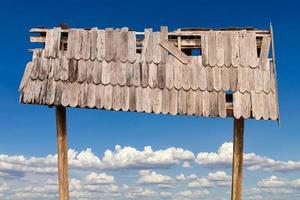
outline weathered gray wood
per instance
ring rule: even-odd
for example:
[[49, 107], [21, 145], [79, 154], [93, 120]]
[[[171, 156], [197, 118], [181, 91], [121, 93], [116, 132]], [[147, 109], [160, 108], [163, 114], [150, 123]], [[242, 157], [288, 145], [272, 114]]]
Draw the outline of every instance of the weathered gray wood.
[[201, 36], [201, 46], [202, 58], [202, 62], [204, 66], [207, 66], [209, 64], [209, 60], [208, 49], [209, 48], [208, 41], [208, 33], [203, 33]]
[[143, 88], [141, 87], [137, 87], [136, 90], [136, 111], [139, 112], [143, 112], [144, 110], [143, 104], [144, 104], [143, 100], [144, 100]]
[[90, 43], [91, 41], [90, 48], [91, 46], [90, 51], [90, 57], [93, 61], [94, 60], [97, 58], [97, 44], [98, 36], [98, 32], [97, 28], [92, 28], [90, 31]]
[[56, 121], [57, 133], [58, 161], [58, 175], [59, 195], [59, 199], [62, 200], [69, 200], [69, 196], [68, 177], [68, 147], [67, 140], [66, 109], [63, 107], [60, 106], [56, 107]]
[[134, 64], [129, 62], [127, 62], [126, 65], [126, 85], [130, 87], [131, 86], [133, 85], [134, 77]]
[[129, 89], [129, 110], [132, 111], [136, 111], [136, 88], [135, 86], [131, 86]]
[[77, 107], [78, 105], [78, 100], [80, 93], [80, 87], [78, 83], [77, 82], [73, 82], [75, 83], [70, 84], [69, 89], [70, 89], [70, 93], [69, 106], [73, 107]]
[[95, 94], [96, 98], [95, 96], [95, 104], [97, 109], [102, 109], [104, 105], [104, 97], [105, 99], [104, 86], [101, 84], [97, 85], [96, 84]]
[[233, 112], [234, 116], [236, 119], [240, 119], [243, 113], [242, 108], [242, 95], [239, 91], [235, 91], [237, 92], [234, 92], [233, 97]]
[[83, 29], [81, 33], [82, 35], [82, 42], [81, 53], [81, 57], [85, 60], [90, 59], [91, 51], [91, 38], [90, 31], [84, 30]]
[[111, 83], [114, 87], [118, 82], [118, 76], [117, 72], [118, 73], [117, 71], [119, 67], [119, 62], [113, 61], [111, 61], [110, 64], [111, 68], [110, 75], [110, 85]]
[[242, 187], [243, 167], [243, 156], [244, 136], [244, 119], [242, 118], [240, 119], [234, 119], [234, 135], [233, 154], [232, 175], [232, 183], [231, 196], [231, 200], [242, 200]]
[[68, 80], [68, 75], [69, 65], [69, 61], [66, 56], [63, 56], [60, 61], [60, 69], [59, 67], [60, 80], [64, 81]]
[[239, 32], [239, 41], [240, 47], [239, 45], [241, 59], [240, 60], [240, 64], [244, 67], [248, 67], [249, 65], [249, 51], [248, 40], [248, 36], [247, 36], [248, 34], [246, 30], [243, 30]]
[[135, 62], [137, 57], [136, 54], [136, 36], [135, 31], [128, 31], [128, 37], [127, 35], [128, 39], [128, 61], [131, 63]]
[[170, 98], [171, 93], [171, 90], [170, 90], [166, 88], [165, 87], [162, 91], [162, 106], [161, 111], [163, 114], [167, 114], [169, 113], [171, 108], [171, 102], [170, 104], [171, 96]]
[[126, 62], [128, 59], [129, 42], [128, 39], [128, 28], [122, 28], [120, 32], [120, 47], [119, 45], [120, 53], [120, 58], [121, 62]]
[[180, 61], [184, 64], [188, 64], [190, 62], [191, 58], [191, 57], [188, 56], [181, 51], [173, 45], [173, 44], [166, 40], [160, 42], [160, 45], [164, 48], [170, 53], [174, 56]]
[[101, 78], [101, 82], [106, 85], [106, 84], [110, 83], [111, 66], [112, 63], [111, 62], [109, 63], [104, 60], [102, 62], [102, 71]]
[[121, 109], [121, 92], [122, 88], [118, 85], [114, 86], [113, 85], [112, 101], [112, 106], [113, 110], [117, 111]]
[[231, 67], [229, 68], [230, 70], [229, 69], [230, 75], [230, 87], [232, 91], [236, 91], [237, 89], [238, 77], [237, 72], [238, 74], [237, 69], [236, 67]]
[[195, 99], [196, 97], [195, 104], [195, 109], [196, 113], [194, 113], [198, 116], [201, 116], [203, 113], [203, 97], [202, 92], [201, 90], [197, 90], [196, 92], [195, 90]]
[[159, 88], [161, 89], [165, 88], [166, 82], [166, 64], [164, 63], [159, 63], [157, 66], [157, 83]]
[[124, 85], [121, 89], [121, 107], [122, 111], [128, 111], [129, 109], [130, 98], [129, 95], [129, 87], [125, 86]]
[[226, 31], [224, 34], [224, 63], [226, 67], [230, 67], [232, 64], [232, 40], [231, 42], [232, 38], [232, 32], [230, 31]]
[[206, 90], [202, 92], [202, 96], [203, 104], [202, 102], [203, 108], [203, 116], [208, 117], [210, 114], [210, 92], [209, 92]]
[[85, 32], [85, 30], [81, 29], [76, 29], [75, 32], [75, 34], [73, 42], [75, 47], [74, 48], [74, 58], [77, 59], [77, 60], [82, 58], [82, 50], [83, 36], [83, 32]]
[[205, 88], [209, 91], [212, 91], [214, 88], [214, 72], [213, 68], [215, 67], [207, 66], [206, 68], [206, 72], [207, 88]]
[[166, 77], [165, 84], [168, 89], [170, 89], [174, 87], [174, 57], [169, 57], [168, 62], [166, 64]]
[[106, 29], [105, 30], [105, 59], [106, 61], [110, 61], [114, 59], [115, 57], [115, 53], [114, 44], [115, 40], [114, 35], [114, 30], [112, 28], [108, 28]]
[[171, 88], [173, 89], [169, 90], [169, 98], [170, 96], [169, 103], [169, 112], [171, 115], [175, 115], [178, 114], [178, 90], [175, 89], [175, 88]]
[[157, 67], [158, 68], [157, 64], [156, 64], [153, 62], [152, 61], [149, 65], [149, 85], [152, 89], [153, 88], [157, 87], [157, 82], [158, 84], [157, 77], [157, 69], [158, 71]]
[[45, 51], [46, 57], [50, 57], [55, 58], [57, 57], [60, 49], [61, 33], [61, 28], [52, 28], [54, 29], [47, 30], [45, 44]]
[[62, 106], [67, 107], [69, 104], [71, 97], [70, 87], [71, 83], [65, 82], [63, 82], [62, 85], [62, 91], [61, 104]]
[[151, 99], [151, 103], [153, 112], [157, 114], [161, 113], [162, 111], [162, 90], [158, 88], [156, 88], [152, 90], [152, 96], [150, 97]]
[[214, 67], [212, 68], [213, 72], [213, 86], [214, 90], [219, 91], [222, 89], [222, 74], [221, 76], [222, 69], [219, 67]]
[[152, 89], [149, 87], [144, 88], [142, 89], [143, 99], [143, 111], [147, 113], [151, 113], [152, 112], [151, 101]]
[[120, 86], [124, 86], [126, 83], [126, 70], [127, 66], [126, 68], [127, 63], [119, 62], [117, 66], [117, 82]]
[[[168, 40], [168, 27], [166, 26], [161, 26], [160, 31], [160, 42], [166, 40]], [[160, 46], [161, 55], [161, 59], [162, 63], [166, 63], [168, 58], [168, 51], [162, 47]]]
[[263, 67], [264, 68], [268, 63], [268, 57], [270, 49], [271, 39], [272, 38], [268, 35], [264, 36], [263, 36], [261, 48], [260, 52], [259, 61], [259, 66]]
[[268, 120], [269, 118], [269, 107], [268, 94], [264, 93], [261, 93], [262, 99], [262, 116], [264, 120]]
[[232, 32], [231, 37], [232, 50], [231, 55], [232, 59], [231, 61], [232, 65], [236, 67], [239, 66], [240, 62], [240, 52], [239, 45], [240, 47], [239, 42], [240, 44], [239, 36], [239, 32]]
[[209, 67], [204, 67], [202, 64], [202, 59], [198, 59], [199, 74], [198, 78], [199, 88], [202, 90], [206, 90], [207, 88], [207, 68]]
[[178, 89], [182, 88], [183, 71], [183, 64], [176, 59], [173, 59], [174, 63], [173, 61], [174, 73], [174, 85], [176, 89]]
[[56, 87], [55, 90], [55, 94], [54, 105], [61, 105], [62, 88], [62, 83], [61, 81], [57, 81], [55, 87]]
[[208, 34], [208, 57], [209, 65], [211, 66], [215, 66], [217, 63], [216, 50], [217, 52], [216, 47], [216, 32], [214, 31], [210, 31]]
[[218, 102], [219, 116], [223, 118], [225, 118], [227, 115], [226, 100], [226, 95], [224, 91], [220, 91], [219, 93], [218, 91]]
[[83, 108], [87, 107], [87, 97], [88, 87], [88, 83], [86, 82], [83, 83], [78, 85], [80, 85], [80, 91], [79, 95], [78, 104], [81, 108]]
[[250, 94], [247, 92], [246, 92], [242, 94], [242, 100], [241, 104], [242, 108], [242, 116], [244, 119], [248, 119], [250, 116], [251, 103]]
[[191, 84], [190, 82], [192, 77], [191, 70], [191, 65], [182, 65], [182, 87], [186, 90], [190, 89], [190, 84]]
[[141, 63], [141, 83], [143, 87], [145, 87], [149, 85], [149, 64], [145, 61]]
[[140, 62], [142, 62], [146, 61], [146, 53], [148, 50], [147, 51], [149, 44], [150, 46], [151, 40], [150, 38], [152, 33], [152, 29], [145, 29], [144, 40], [143, 39], [142, 49], [141, 53]]
[[216, 54], [217, 64], [220, 68], [221, 67], [225, 64], [225, 60], [224, 55], [225, 57], [224, 49], [225, 35], [224, 31], [217, 31], [216, 34]]
[[[201, 67], [197, 66], [199, 57], [197, 56], [195, 56], [195, 58], [194, 56], [189, 64], [190, 72], [191, 73], [190, 80], [190, 87], [194, 90], [198, 89], [199, 88], [199, 84], [198, 82], [200, 78], [199, 76], [200, 68]], [[202, 59], [201, 57], [200, 59]]]
[[[106, 36], [106, 31], [104, 30], [98, 30], [97, 33], [98, 34], [97, 39], [97, 58], [100, 62], [101, 61], [104, 59], [105, 59], [106, 51], [106, 42], [105, 44]], [[110, 37], [108, 36], [107, 36], [108, 38]]]
[[70, 61], [69, 59], [68, 70], [68, 79], [72, 84], [75, 80], [76, 82], [78, 78], [78, 61], [75, 59], [71, 59]]
[[157, 64], [161, 62], [161, 46], [159, 45], [161, 36], [160, 37], [160, 32], [153, 32], [152, 43], [152, 52], [153, 50], [152, 55], [152, 61]]
[[67, 58], [74, 58], [75, 56], [75, 49], [76, 45], [75, 40], [77, 32], [77, 30], [75, 29], [69, 29], [67, 44], [68, 42], [68, 46], [66, 54]]
[[218, 93], [215, 91], [213, 91], [209, 93], [209, 97], [210, 111], [210, 115], [213, 117], [217, 117], [219, 113], [218, 100]]
[[252, 32], [248, 32], [247, 37], [248, 37], [249, 55], [249, 64], [251, 68], [256, 68], [258, 65], [258, 61], [257, 48], [256, 37], [256, 33]]
[[196, 112], [196, 93], [192, 90], [191, 89], [186, 92], [187, 96], [187, 115], [194, 115]]
[[187, 112], [187, 96], [186, 92], [182, 87], [178, 92], [178, 114], [183, 115], [185, 115]]
[[98, 61], [99, 60], [95, 60], [93, 61], [92, 76], [93, 82], [94, 84], [98, 84], [101, 83], [102, 69], [102, 62]]
[[[142, 68], [142, 65], [138, 62], [138, 58], [133, 65], [133, 85], [138, 86], [140, 86], [142, 84], [141, 79], [143, 80], [145, 79], [142, 79], [144, 74], [143, 73], [145, 72], [141, 70], [143, 69], [144, 70], [146, 69]], [[143, 77], [146, 78], [146, 77], [147, 76]], [[142, 78], [141, 76], [142, 73]], [[148, 75], [148, 72], [147, 73]]]
[[120, 38], [121, 34], [120, 29], [119, 30], [118, 28], [113, 30], [113, 50], [114, 48], [113, 55], [113, 59], [115, 62], [119, 62], [120, 61], [121, 51], [120, 44], [121, 46], [121, 36]]
[[266, 63], [263, 68], [262, 72], [263, 88], [264, 92], [269, 93], [271, 89], [271, 75], [270, 66], [270, 62], [266, 62]]
[[153, 29], [149, 29], [148, 43], [146, 47], [147, 48], [146, 50], [145, 57], [147, 63], [148, 61], [149, 65], [152, 61], [153, 63], [153, 56], [155, 43], [154, 45], [154, 34], [152, 30]]
[[226, 91], [230, 90], [230, 68], [226, 67], [222, 67], [221, 72], [221, 80], [222, 84], [221, 82], [222, 88], [225, 92]]
[[83, 83], [86, 79], [87, 75], [87, 62], [84, 60], [80, 59], [78, 62], [78, 81], [79, 83]]
[[104, 108], [108, 110], [110, 110], [112, 107], [112, 99], [113, 87], [114, 86], [109, 85], [105, 86], [104, 93], [105, 93], [104, 96], [105, 94], [104, 101]]

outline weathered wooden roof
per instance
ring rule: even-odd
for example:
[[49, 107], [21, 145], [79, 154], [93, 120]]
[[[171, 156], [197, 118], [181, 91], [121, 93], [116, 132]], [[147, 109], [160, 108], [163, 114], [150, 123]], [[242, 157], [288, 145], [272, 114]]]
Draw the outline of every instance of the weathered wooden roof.
[[[244, 29], [235, 30], [231, 29], [225, 30], [185, 29], [169, 32], [166, 27], [162, 27], [160, 32], [153, 32], [151, 28], [139, 33], [126, 28], [118, 29], [64, 29], [59, 28], [47, 29], [33, 29], [32, 32], [40, 32], [42, 36], [30, 38], [33, 41], [44, 42], [46, 46], [42, 49], [34, 49], [32, 61], [28, 62], [20, 86], [20, 101], [27, 104], [58, 105], [74, 107], [129, 111], [178, 115], [192, 115], [218, 117], [225, 117], [230, 116], [248, 118], [278, 120], [278, 110], [277, 91], [275, 67], [273, 60], [269, 55], [271, 40], [270, 31], [263, 31]], [[200, 55], [193, 55], [193, 49], [199, 49]]]

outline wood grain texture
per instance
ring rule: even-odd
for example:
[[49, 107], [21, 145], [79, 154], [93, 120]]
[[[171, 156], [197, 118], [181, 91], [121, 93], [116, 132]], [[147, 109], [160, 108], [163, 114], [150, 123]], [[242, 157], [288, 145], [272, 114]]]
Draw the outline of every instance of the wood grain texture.
[[190, 62], [191, 58], [185, 54], [173, 45], [173, 44], [166, 40], [160, 42], [160, 45], [164, 48], [170, 53], [174, 56], [181, 62], [184, 64], [188, 64]]

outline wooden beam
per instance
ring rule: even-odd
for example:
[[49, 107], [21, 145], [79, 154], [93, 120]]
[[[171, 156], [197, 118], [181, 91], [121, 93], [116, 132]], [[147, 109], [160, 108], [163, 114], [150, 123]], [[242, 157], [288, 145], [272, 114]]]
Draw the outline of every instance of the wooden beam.
[[59, 200], [69, 200], [68, 178], [68, 150], [67, 139], [66, 118], [66, 108], [61, 106], [57, 106], [59, 107], [56, 107], [56, 117], [57, 135], [58, 155], [58, 173], [59, 193]]
[[242, 187], [243, 167], [243, 155], [244, 135], [244, 120], [245, 119], [242, 118], [238, 119], [234, 119], [234, 135], [233, 154], [232, 175], [232, 185], [231, 196], [231, 200], [242, 200]]

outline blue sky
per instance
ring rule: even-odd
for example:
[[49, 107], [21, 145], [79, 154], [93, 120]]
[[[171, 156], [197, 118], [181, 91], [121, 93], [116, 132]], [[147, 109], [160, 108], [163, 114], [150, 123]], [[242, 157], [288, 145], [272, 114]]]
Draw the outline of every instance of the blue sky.
[[[140, 31], [147, 27], [152, 27], [157, 30], [162, 25], [168, 25], [170, 30], [182, 27], [211, 27], [216, 28], [232, 26], [251, 26], [268, 30], [270, 21], [274, 27], [279, 93], [281, 128], [277, 126], [276, 122], [264, 121], [246, 121], [245, 134], [245, 152], [250, 152], [282, 162], [291, 160], [296, 162], [300, 160], [299, 139], [300, 141], [299, 106], [300, 96], [299, 71], [299, 29], [300, 18], [298, 1], [221, 1], [190, 1], [186, 2], [178, 1], [100, 1], [95, 0], [77, 1], [15, 1], [1, 0], [0, 7], [1, 30], [0, 35], [0, 111], [0, 154], [9, 156], [22, 155], [26, 158], [35, 157], [45, 158], [48, 154], [56, 154], [56, 140], [55, 117], [54, 109], [40, 106], [22, 105], [18, 102], [19, 95], [18, 88], [25, 65], [32, 58], [28, 50], [38, 45], [29, 43], [29, 29], [37, 26], [53, 27], [65, 21], [70, 27], [127, 27]], [[226, 142], [232, 141], [232, 119], [215, 119], [134, 113], [75, 109], [67, 109], [68, 121], [69, 147], [80, 152], [90, 147], [96, 156], [102, 158], [106, 149], [114, 150], [116, 144], [122, 147], [129, 146], [142, 152], [145, 146], [152, 146], [153, 151], [164, 150], [171, 147], [182, 148], [191, 152], [196, 156], [200, 152], [216, 152], [219, 147]], [[300, 166], [295, 170], [286, 170], [284, 174], [275, 170], [268, 172], [261, 170], [245, 170], [245, 177], [244, 182], [247, 189], [258, 188], [258, 182], [266, 179], [275, 181], [270, 177], [275, 176], [286, 184], [293, 185], [292, 181], [300, 178]], [[230, 175], [229, 167], [203, 166], [193, 162], [189, 162], [192, 167], [187, 169], [176, 164], [164, 169], [163, 165], [149, 170], [172, 177], [175, 181], [176, 175], [183, 173], [187, 175], [194, 173], [201, 178], [217, 171], [223, 171]], [[105, 168], [105, 170], [96, 169], [97, 173], [112, 174], [118, 185], [127, 184], [131, 187], [141, 187], [159, 191], [164, 191], [151, 184], [139, 184], [136, 180], [148, 173], [134, 169], [113, 170]], [[8, 172], [0, 169], [0, 198], [1, 196], [1, 180], [10, 189], [2, 190], [2, 195], [8, 198], [8, 193], [12, 193], [11, 182], [21, 186], [27, 181], [56, 179], [55, 174], [43, 174], [32, 172], [23, 174], [24, 181], [5, 176], [1, 177], [1, 172]], [[208, 199], [228, 199], [227, 188], [209, 188], [204, 187], [197, 191], [209, 191]], [[93, 170], [72, 170], [71, 177], [79, 179], [84, 177]], [[281, 199], [295, 199], [295, 195], [300, 195], [300, 183], [297, 190], [284, 195]], [[268, 199], [273, 199], [267, 191], [260, 191], [260, 194]], [[184, 191], [191, 191], [182, 183], [177, 186]], [[143, 198], [137, 195], [134, 199]], [[246, 190], [243, 195], [248, 195]], [[172, 193], [172, 189], [167, 190]]]

